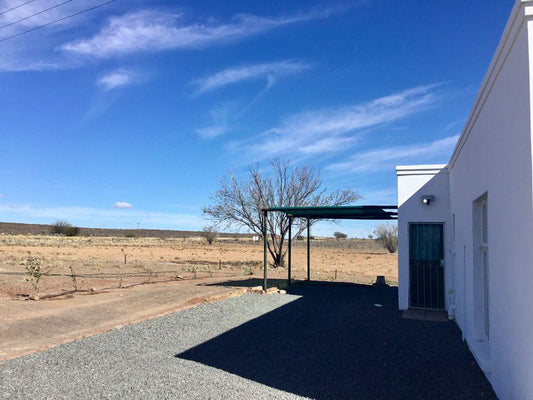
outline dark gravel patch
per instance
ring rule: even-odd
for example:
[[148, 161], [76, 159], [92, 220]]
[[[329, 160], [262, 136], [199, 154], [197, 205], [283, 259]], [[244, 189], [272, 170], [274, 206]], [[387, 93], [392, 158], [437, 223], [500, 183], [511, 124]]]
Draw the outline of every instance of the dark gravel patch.
[[[402, 319], [397, 307], [397, 288], [376, 289], [370, 286], [328, 283], [291, 288], [291, 294], [300, 295], [299, 299], [238, 327], [193, 349], [176, 355], [180, 358], [197, 361], [291, 393], [318, 399], [470, 399], [496, 399], [494, 392], [463, 341], [456, 323], [419, 321]], [[374, 303], [380, 303], [384, 307], [376, 308]]]
[[[397, 291], [393, 288], [381, 290], [366, 286], [326, 284], [294, 287], [288, 295], [249, 295], [204, 305], [85, 339], [36, 354], [0, 364], [0, 398], [216, 398], [246, 399], [267, 398], [292, 399], [306, 397], [324, 399], [336, 398], [371, 399], [497, 399], [463, 341], [455, 323], [405, 320], [397, 309]], [[377, 302], [383, 304], [382, 308], [373, 307]]]

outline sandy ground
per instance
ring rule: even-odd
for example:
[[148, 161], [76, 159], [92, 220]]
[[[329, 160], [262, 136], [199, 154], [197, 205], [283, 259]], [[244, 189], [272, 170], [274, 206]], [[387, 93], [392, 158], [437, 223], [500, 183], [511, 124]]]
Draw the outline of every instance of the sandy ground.
[[0, 361], [28, 354], [85, 337], [186, 308], [199, 304], [243, 294], [246, 288], [218, 284], [222, 280], [214, 278], [207, 279], [176, 282], [164, 282], [147, 285], [141, 285], [127, 289], [110, 291], [88, 295], [78, 294], [74, 296], [45, 301], [15, 301], [5, 298], [0, 298]]
[[[0, 297], [12, 298], [36, 293], [41, 297], [66, 291], [116, 288], [156, 281], [165, 281], [198, 278], [253, 275], [262, 275], [263, 244], [244, 241], [218, 241], [210, 245], [199, 239], [189, 238], [185, 239], [76, 237], [72, 238], [36, 235], [1, 235], [0, 240]], [[393, 284], [397, 282], [397, 255], [385, 253], [379, 250], [362, 248], [349, 241], [333, 242], [311, 242], [312, 279], [345, 281], [361, 283], [369, 283], [375, 281], [377, 275], [383, 275]], [[293, 278], [305, 279], [306, 255], [305, 243], [295, 243], [293, 254]], [[32, 263], [39, 262], [43, 274], [36, 289], [27, 279], [26, 268]], [[285, 269], [269, 270], [269, 275], [273, 277], [287, 277]]]
[[[67, 237], [36, 235], [0, 235], [0, 360], [16, 357], [90, 335], [187, 307], [194, 304], [242, 292], [245, 286], [262, 284], [263, 243], [239, 240], [219, 240], [210, 246], [200, 238], [179, 238], [174, 239], [142, 238]], [[373, 283], [378, 275], [384, 275], [389, 283], [397, 283], [397, 255], [385, 253], [373, 243], [347, 241], [328, 242], [313, 241], [311, 250], [312, 280]], [[306, 275], [306, 243], [300, 242], [293, 247], [293, 279], [302, 281]], [[284, 286], [288, 271], [283, 268], [269, 268], [268, 273], [271, 285]], [[42, 274], [38, 283], [28, 279], [27, 269], [32, 266], [39, 266]]]

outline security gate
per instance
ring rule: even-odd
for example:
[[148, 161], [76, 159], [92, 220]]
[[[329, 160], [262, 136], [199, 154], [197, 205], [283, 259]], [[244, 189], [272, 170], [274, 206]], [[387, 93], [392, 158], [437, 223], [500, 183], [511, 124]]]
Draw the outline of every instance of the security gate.
[[444, 309], [444, 261], [443, 238], [443, 224], [424, 224], [414, 223], [409, 225], [410, 289], [410, 307], [415, 308]]

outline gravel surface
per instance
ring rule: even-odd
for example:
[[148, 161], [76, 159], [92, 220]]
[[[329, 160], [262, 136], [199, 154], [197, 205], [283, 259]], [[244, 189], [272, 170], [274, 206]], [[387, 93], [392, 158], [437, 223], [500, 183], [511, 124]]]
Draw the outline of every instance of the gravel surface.
[[0, 364], [0, 398], [43, 398], [52, 399], [75, 398], [141, 398], [260, 399], [265, 398], [288, 399], [313, 398], [400, 399], [497, 399], [460, 337], [460, 332], [454, 323], [404, 320], [396, 309], [397, 289], [377, 289], [363, 286], [330, 284], [294, 287], [289, 295], [250, 295], [202, 305], [163, 317], [143, 322]]
[[302, 398], [196, 362], [178, 358], [174, 355], [211, 339], [235, 327], [298, 298], [298, 296], [282, 295], [250, 295], [202, 305], [166, 316], [136, 324], [57, 347], [44, 352], [0, 363], [0, 398], [10, 399], [25, 398], [69, 399], [74, 398], [93, 399], [97, 398], [120, 399], [176, 398], [189, 399], [193, 398], [208, 399], [230, 398], [235, 399], [266, 398], [295, 399]]

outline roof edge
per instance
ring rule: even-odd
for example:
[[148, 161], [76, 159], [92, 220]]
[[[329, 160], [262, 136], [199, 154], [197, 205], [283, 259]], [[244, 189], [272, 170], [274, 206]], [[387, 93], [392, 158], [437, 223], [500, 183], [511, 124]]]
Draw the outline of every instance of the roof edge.
[[464, 145], [467, 140], [474, 125], [496, 81], [503, 66], [506, 62], [509, 54], [513, 47], [524, 22], [529, 19], [533, 19], [533, 0], [516, 0], [506, 24], [499, 42], [482, 82], [470, 113], [448, 163], [450, 169], [453, 167]]

